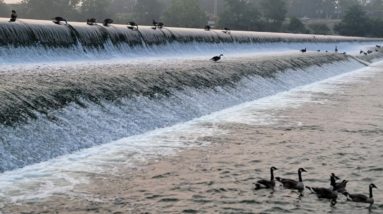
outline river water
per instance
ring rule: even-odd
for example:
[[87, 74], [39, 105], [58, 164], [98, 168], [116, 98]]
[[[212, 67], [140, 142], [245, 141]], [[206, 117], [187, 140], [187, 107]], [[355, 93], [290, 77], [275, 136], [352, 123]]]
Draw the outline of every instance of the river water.
[[[121, 140], [111, 144], [93, 148], [84, 152], [2, 174], [0, 178], [3, 202], [0, 206], [4, 213], [40, 213], [44, 212], [77, 213], [182, 213], [364, 213], [383, 213], [383, 195], [380, 189], [374, 191], [375, 203], [370, 211], [368, 205], [346, 202], [345, 197], [339, 196], [337, 206], [331, 207], [328, 201], [318, 199], [307, 191], [301, 199], [296, 193], [279, 187], [273, 192], [267, 190], [253, 191], [253, 184], [257, 179], [269, 177], [269, 166], [277, 166], [276, 176], [295, 178], [297, 169], [303, 166], [308, 172], [303, 175], [305, 185], [329, 187], [329, 174], [333, 172], [343, 179], [349, 179], [348, 192], [368, 194], [368, 185], [373, 182], [379, 187], [383, 186], [382, 170], [383, 152], [382, 146], [383, 104], [383, 65], [378, 63], [371, 66], [322, 81], [230, 108], [186, 123]], [[127, 156], [131, 157], [129, 163], [123, 162]], [[132, 163], [132, 155], [136, 158], [136, 163]]]

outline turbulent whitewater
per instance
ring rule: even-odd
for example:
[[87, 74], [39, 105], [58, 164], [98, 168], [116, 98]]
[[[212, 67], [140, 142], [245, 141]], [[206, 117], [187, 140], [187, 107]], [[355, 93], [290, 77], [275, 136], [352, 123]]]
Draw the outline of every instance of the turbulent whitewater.
[[[72, 23], [68, 26], [41, 21], [22, 20], [16, 23], [0, 22], [0, 101], [0, 159], [0, 172], [22, 167], [130, 136], [188, 121], [226, 108], [274, 94], [364, 67], [367, 62], [363, 61], [382, 56], [378, 50], [373, 56], [362, 58], [336, 53], [323, 53], [326, 49], [332, 52], [336, 44], [340, 50], [356, 53], [361, 48], [372, 48], [381, 41], [374, 39], [347, 37], [239, 32], [224, 33], [218, 30], [208, 32], [200, 29], [186, 29], [168, 28], [154, 30], [149, 27], [141, 27], [137, 30], [131, 30], [124, 26], [114, 25], [110, 27], [96, 26], [89, 26], [79, 23]], [[213, 63], [208, 60], [211, 54], [224, 53], [227, 57], [222, 63]], [[304, 47], [316, 52], [318, 48], [322, 53], [300, 54], [298, 50]]]

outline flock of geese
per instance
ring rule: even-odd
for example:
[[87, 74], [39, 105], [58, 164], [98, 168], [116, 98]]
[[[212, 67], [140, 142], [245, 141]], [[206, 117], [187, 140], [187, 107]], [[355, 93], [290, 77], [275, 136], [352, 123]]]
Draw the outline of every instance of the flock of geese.
[[255, 183], [255, 190], [266, 189], [270, 189], [274, 190], [276, 185], [276, 181], [280, 182], [283, 187], [287, 189], [296, 190], [303, 196], [303, 192], [305, 188], [309, 190], [319, 198], [326, 199], [330, 200], [333, 206], [337, 203], [338, 193], [342, 194], [347, 197], [347, 201], [370, 204], [370, 208], [374, 203], [373, 192], [373, 188], [377, 188], [376, 184], [371, 183], [369, 186], [369, 195], [359, 194], [350, 194], [346, 189], [347, 184], [349, 180], [344, 180], [338, 183], [337, 180], [341, 180], [333, 173], [331, 173], [330, 178], [330, 188], [322, 187], [313, 187], [305, 186], [303, 182], [302, 176], [302, 172], [308, 172], [303, 168], [298, 168], [298, 180], [278, 177], [274, 177], [274, 171], [278, 169], [275, 167], [271, 167], [270, 170], [271, 177], [270, 180], [265, 179], [259, 180]]

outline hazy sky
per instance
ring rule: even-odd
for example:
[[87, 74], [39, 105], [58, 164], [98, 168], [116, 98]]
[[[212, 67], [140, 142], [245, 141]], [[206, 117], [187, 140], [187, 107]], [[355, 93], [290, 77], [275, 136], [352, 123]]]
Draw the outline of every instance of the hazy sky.
[[21, 1], [22, 0], [4, 0], [5, 3], [17, 3]]

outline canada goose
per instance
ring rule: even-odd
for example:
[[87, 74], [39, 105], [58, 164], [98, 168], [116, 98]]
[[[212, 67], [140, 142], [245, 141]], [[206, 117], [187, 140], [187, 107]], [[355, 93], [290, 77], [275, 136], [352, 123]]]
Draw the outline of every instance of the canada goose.
[[300, 52], [305, 53], [307, 52], [307, 48], [303, 48], [305, 49], [301, 49]]
[[204, 27], [205, 31], [210, 31], [211, 30], [211, 26], [209, 25], [207, 25]]
[[54, 21], [52, 22], [59, 25], [61, 22], [66, 22], [64, 23], [68, 24], [67, 20], [65, 18], [61, 17], [56, 17], [51, 19]]
[[363, 203], [369, 203], [371, 207], [374, 203], [373, 193], [372, 189], [375, 188], [377, 188], [375, 184], [370, 184], [369, 187], [369, 196], [368, 196], [361, 194], [350, 194], [347, 192], [346, 191], [346, 195], [348, 199], [349, 200], [354, 202]]
[[259, 180], [255, 183], [255, 190], [264, 189], [274, 189], [275, 185], [274, 174], [274, 170], [277, 170], [277, 168], [273, 166], [273, 167], [270, 168], [270, 173], [271, 175], [270, 180], [263, 179]]
[[333, 190], [329, 188], [311, 187], [306, 186], [306, 188], [310, 190], [312, 193], [316, 194], [318, 198], [329, 199], [331, 200], [331, 204], [334, 205], [337, 203], [338, 192]]
[[302, 176], [302, 172], [308, 172], [303, 168], [299, 168], [298, 171], [298, 181], [291, 179], [286, 179], [278, 177], [276, 177], [276, 180], [282, 183], [282, 184], [284, 188], [298, 190], [301, 194], [304, 190], [304, 186]]
[[348, 180], [343, 180], [342, 182], [338, 183], [337, 184], [336, 180], [339, 180], [339, 176], [338, 178], [334, 173], [331, 173], [330, 180], [330, 185], [332, 186], [333, 190], [338, 192], [342, 194], [344, 194], [348, 191], [346, 191], [346, 186], [348, 182]]

